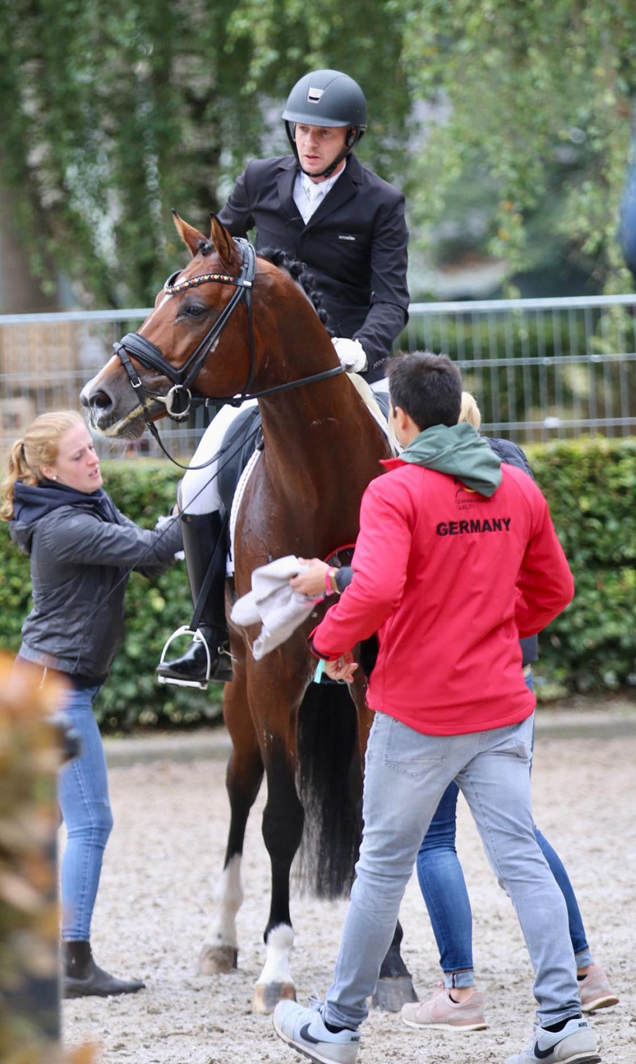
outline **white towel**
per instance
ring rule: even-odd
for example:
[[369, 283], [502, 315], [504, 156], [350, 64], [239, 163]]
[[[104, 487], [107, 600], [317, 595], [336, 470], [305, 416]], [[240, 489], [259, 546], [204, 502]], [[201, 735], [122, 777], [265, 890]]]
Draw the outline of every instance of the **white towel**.
[[311, 599], [290, 587], [289, 580], [307, 569], [296, 556], [286, 556], [254, 570], [252, 574], [252, 590], [236, 601], [231, 612], [231, 620], [241, 627], [261, 622], [261, 630], [252, 648], [254, 659], [259, 660], [286, 641], [297, 628], [305, 622], [318, 599]]

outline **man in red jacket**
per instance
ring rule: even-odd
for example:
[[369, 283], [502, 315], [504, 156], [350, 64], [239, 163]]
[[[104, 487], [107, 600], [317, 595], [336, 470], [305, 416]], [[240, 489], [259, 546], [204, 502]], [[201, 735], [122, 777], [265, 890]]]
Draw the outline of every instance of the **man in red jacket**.
[[333, 982], [324, 1002], [312, 1010], [286, 1000], [276, 1007], [273, 1026], [282, 1039], [314, 1061], [354, 1064], [360, 1041], [359, 1029], [394, 931], [400, 905], [423, 835], [448, 784], [455, 778], [467, 799], [495, 874], [513, 900], [536, 973], [534, 992], [539, 1004], [535, 1036], [526, 1050], [507, 1059], [508, 1064], [598, 1064], [594, 1033], [582, 1017], [564, 899], [536, 842], [531, 805], [529, 764], [535, 699], [523, 680], [519, 639], [541, 631], [572, 600], [573, 580], [541, 492], [525, 473], [501, 462], [469, 423], [457, 424], [461, 401], [461, 374], [447, 357], [415, 352], [392, 361], [389, 371], [393, 423], [404, 453], [387, 463], [388, 473], [370, 483], [363, 498], [352, 582], [310, 637], [312, 648], [334, 678], [350, 679], [355, 666], [350, 650], [361, 640], [379, 632], [379, 656], [369, 682], [368, 704], [377, 711], [367, 747], [364, 798], [364, 834]]

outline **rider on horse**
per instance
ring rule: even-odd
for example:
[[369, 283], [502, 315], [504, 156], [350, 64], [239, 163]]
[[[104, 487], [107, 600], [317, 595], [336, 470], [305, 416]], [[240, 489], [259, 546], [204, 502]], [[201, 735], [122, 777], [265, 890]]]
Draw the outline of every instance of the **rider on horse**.
[[[336, 350], [344, 367], [374, 382], [384, 376], [383, 366], [394, 341], [406, 324], [409, 298], [406, 280], [408, 233], [405, 220], [403, 194], [358, 161], [353, 151], [366, 129], [366, 100], [358, 84], [344, 73], [324, 69], [305, 75], [292, 89], [282, 114], [293, 155], [252, 161], [240, 176], [218, 218], [234, 236], [243, 236], [256, 227], [256, 250], [275, 247], [307, 265], [314, 275], [333, 330]], [[225, 539], [216, 465], [213, 461], [203, 469], [188, 469], [182, 484], [183, 538], [190, 589], [199, 619], [195, 638], [181, 657], [158, 665], [159, 680], [204, 686], [209, 678], [224, 681], [232, 679], [225, 614]], [[217, 453], [225, 433], [241, 408], [226, 406], [206, 431], [191, 464], [200, 467]]]

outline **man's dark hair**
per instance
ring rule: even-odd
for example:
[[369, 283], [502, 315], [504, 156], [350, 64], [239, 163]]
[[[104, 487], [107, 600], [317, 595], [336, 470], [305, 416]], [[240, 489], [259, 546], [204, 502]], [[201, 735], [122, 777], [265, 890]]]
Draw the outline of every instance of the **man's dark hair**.
[[412, 419], [421, 431], [440, 424], [450, 426], [457, 424], [461, 408], [462, 384], [460, 371], [447, 355], [438, 355], [428, 352], [413, 352], [397, 356], [390, 360], [387, 373], [392, 407], [401, 407]]

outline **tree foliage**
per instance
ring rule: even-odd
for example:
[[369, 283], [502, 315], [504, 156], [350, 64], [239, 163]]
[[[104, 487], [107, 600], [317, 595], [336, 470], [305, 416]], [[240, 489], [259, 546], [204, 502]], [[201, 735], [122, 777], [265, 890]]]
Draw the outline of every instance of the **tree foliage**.
[[484, 219], [482, 246], [505, 261], [509, 276], [560, 256], [574, 263], [596, 288], [624, 289], [628, 283], [616, 237], [618, 207], [630, 151], [632, 98], [636, 84], [636, 8], [631, 0], [351, 0], [347, 5], [335, 0], [234, 0], [230, 5], [178, 0], [13, 0], [0, 5], [0, 180], [13, 194], [16, 227], [28, 242], [33, 268], [47, 285], [46, 254], [74, 281], [81, 296], [97, 305], [147, 304], [180, 252], [168, 221], [172, 205], [201, 228], [209, 211], [219, 208], [244, 161], [258, 153], [286, 150], [280, 120], [281, 104], [294, 81], [309, 69], [327, 65], [348, 71], [362, 83], [369, 102], [370, 132], [361, 145], [362, 157], [406, 189], [415, 248], [452, 215], [462, 239], [470, 243], [469, 216], [476, 206]]
[[[416, 83], [416, 93], [421, 99], [442, 99], [447, 106], [444, 123], [433, 128], [425, 150], [417, 157], [411, 178], [415, 207], [416, 229], [443, 216], [446, 201], [456, 185], [490, 187], [493, 205], [488, 250], [506, 260], [510, 275], [545, 259], [545, 243], [559, 246], [597, 286], [619, 291], [629, 286], [616, 236], [620, 199], [631, 149], [632, 99], [636, 85], [636, 7], [628, 0], [424, 0], [406, 13], [404, 61]], [[544, 220], [533, 243], [533, 223], [539, 214]]]
[[149, 302], [179, 252], [168, 221], [172, 205], [202, 227], [209, 212], [218, 209], [242, 163], [262, 149], [274, 112], [278, 148], [286, 151], [280, 119], [281, 104], [294, 81], [311, 66], [341, 65], [365, 83], [376, 117], [375, 161], [382, 165], [385, 143], [393, 132], [392, 113], [406, 114], [409, 98], [397, 79], [402, 33], [385, 2], [368, 9], [358, 0], [346, 6], [322, 1], [307, 13], [297, 0], [270, 0], [222, 5], [190, 0], [14, 0], [0, 5], [0, 180], [20, 194], [17, 224], [30, 243], [34, 270], [44, 273], [43, 250], [52, 251], [56, 261], [98, 305], [129, 305]]

